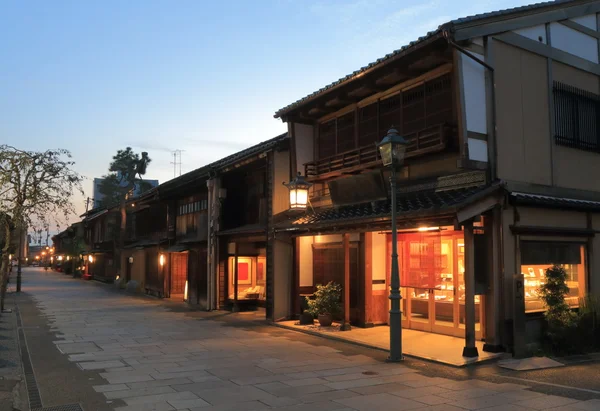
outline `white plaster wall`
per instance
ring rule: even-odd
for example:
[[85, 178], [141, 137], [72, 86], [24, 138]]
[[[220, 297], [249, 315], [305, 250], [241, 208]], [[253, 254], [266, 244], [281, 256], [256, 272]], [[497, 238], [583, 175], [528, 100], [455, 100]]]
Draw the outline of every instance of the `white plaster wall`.
[[516, 30], [514, 31], [515, 33], [538, 42], [540, 37], [542, 38], [542, 43], [547, 44], [546, 34], [546, 30], [545, 25], [539, 25]]
[[570, 19], [572, 21], [587, 27], [593, 30], [597, 30], [597, 26], [596, 15], [594, 14], [590, 14], [592, 15], [589, 15], [577, 17]]
[[290, 312], [291, 280], [293, 263], [292, 240], [287, 241], [282, 238], [273, 242], [273, 268], [274, 272], [273, 289], [275, 298], [273, 300], [273, 320], [288, 319]]
[[308, 286], [313, 286], [313, 257], [312, 246], [314, 238], [311, 236], [304, 237], [299, 237], [299, 284], [301, 287]]
[[294, 124], [295, 130], [296, 153], [297, 169], [299, 171], [304, 175], [304, 164], [305, 164], [314, 160], [314, 141], [313, 126], [302, 124]]
[[487, 142], [483, 140], [468, 138], [469, 159], [477, 161], [485, 162], [489, 161], [488, 160]]
[[[485, 68], [474, 60], [462, 54], [461, 59], [463, 78], [466, 115], [467, 130], [483, 134], [487, 134], [487, 116], [485, 88]], [[485, 60], [484, 56], [473, 53], [478, 59]]]
[[[374, 232], [375, 233], [367, 233], [372, 235], [372, 280], [386, 280], [386, 235]], [[371, 288], [375, 291], [380, 290], [386, 290], [386, 284], [373, 284]]]
[[574, 55], [596, 63], [598, 63], [598, 47], [597, 40], [594, 38], [565, 26], [559, 23], [551, 23], [550, 27], [551, 33], [551, 46]]
[[274, 175], [273, 180], [273, 197], [272, 201], [273, 213], [274, 215], [286, 211], [289, 207], [289, 189], [281, 183], [290, 181], [290, 169], [289, 165], [290, 159], [290, 154], [288, 150], [279, 152], [274, 150], [273, 157], [273, 169]]

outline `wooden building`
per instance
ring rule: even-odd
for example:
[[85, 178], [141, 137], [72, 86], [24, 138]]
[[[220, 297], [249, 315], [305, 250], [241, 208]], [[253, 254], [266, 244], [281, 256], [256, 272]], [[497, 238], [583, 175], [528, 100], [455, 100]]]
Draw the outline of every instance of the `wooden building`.
[[476, 356], [475, 339], [485, 341], [484, 350], [526, 353], [528, 343], [539, 339], [539, 320], [544, 308], [536, 291], [553, 256], [559, 255], [570, 276], [570, 302], [576, 307], [579, 297], [600, 291], [600, 274], [592, 259], [600, 250], [600, 241], [594, 237], [600, 228], [600, 185], [591, 176], [600, 174], [600, 136], [597, 132], [600, 70], [598, 50], [600, 1], [550, 2], [455, 20], [345, 77], [277, 111], [275, 117], [287, 122], [290, 139], [290, 174], [302, 173], [311, 184], [310, 205], [302, 215], [279, 209], [271, 247], [276, 291], [272, 320], [299, 315], [303, 296], [313, 293], [315, 285], [332, 280], [345, 286], [344, 314], [354, 325], [367, 326], [388, 323], [390, 272], [391, 212], [388, 170], [382, 168], [376, 145], [392, 126], [408, 140], [406, 160], [397, 177], [398, 246], [401, 271], [403, 327], [465, 338], [465, 355]]
[[101, 208], [91, 210], [83, 216], [84, 237], [87, 247], [87, 251], [83, 254], [86, 264], [84, 278], [92, 278], [100, 281], [113, 282], [117, 275], [117, 267], [115, 263], [115, 242], [117, 238], [120, 219], [118, 209]]

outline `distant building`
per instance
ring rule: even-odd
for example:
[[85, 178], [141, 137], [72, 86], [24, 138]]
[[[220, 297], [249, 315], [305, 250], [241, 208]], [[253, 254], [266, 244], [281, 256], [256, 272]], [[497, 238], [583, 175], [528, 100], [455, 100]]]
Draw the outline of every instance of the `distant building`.
[[[100, 192], [100, 186], [103, 180], [105, 179], [101, 178], [94, 178], [93, 185], [93, 207], [94, 209], [102, 206], [101, 202], [105, 196]], [[142, 181], [146, 183], [151, 185], [152, 188], [159, 186], [159, 181], [157, 180], [143, 179]], [[137, 196], [141, 194], [141, 188], [138, 183], [134, 190], [134, 196]]]

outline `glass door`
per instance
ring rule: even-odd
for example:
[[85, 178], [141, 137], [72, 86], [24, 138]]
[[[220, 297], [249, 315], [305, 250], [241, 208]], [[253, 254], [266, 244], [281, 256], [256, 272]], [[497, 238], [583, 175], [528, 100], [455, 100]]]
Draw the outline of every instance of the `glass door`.
[[433, 327], [435, 332], [453, 335], [456, 324], [456, 284], [455, 267], [457, 260], [455, 256], [455, 247], [456, 241], [454, 236], [445, 236], [441, 241], [441, 248], [436, 256], [436, 283], [434, 289], [435, 314]]

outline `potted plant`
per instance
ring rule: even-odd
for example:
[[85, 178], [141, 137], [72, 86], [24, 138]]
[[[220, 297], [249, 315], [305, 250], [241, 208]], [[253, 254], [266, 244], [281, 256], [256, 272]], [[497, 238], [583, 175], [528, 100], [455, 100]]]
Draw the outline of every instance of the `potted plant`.
[[314, 316], [317, 317], [321, 326], [331, 326], [333, 319], [333, 317], [339, 314], [341, 310], [340, 307], [341, 287], [338, 283], [330, 282], [325, 285], [317, 285], [316, 290], [312, 299], [306, 297], [306, 301], [308, 306], [308, 312]]

